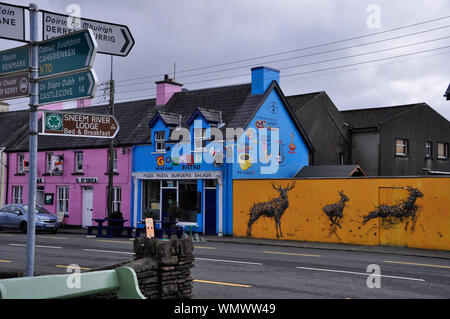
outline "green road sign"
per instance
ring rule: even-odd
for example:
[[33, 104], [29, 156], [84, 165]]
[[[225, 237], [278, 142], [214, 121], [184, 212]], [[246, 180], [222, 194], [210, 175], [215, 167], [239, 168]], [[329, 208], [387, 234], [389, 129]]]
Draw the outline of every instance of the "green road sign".
[[6, 50], [0, 52], [0, 75], [6, 75], [4, 74], [19, 72], [24, 71], [28, 71], [30, 66], [30, 59], [29, 46], [28, 45], [24, 46]]
[[93, 64], [97, 50], [97, 43], [91, 30], [82, 30], [70, 34], [44, 41], [38, 43], [39, 77], [43, 77], [52, 76], [63, 73], [72, 72], [78, 70], [91, 68]]
[[38, 105], [50, 104], [65, 101], [88, 98], [92, 98], [95, 94], [97, 86], [97, 77], [93, 69], [70, 74], [58, 76], [51, 78], [39, 80], [39, 88]]

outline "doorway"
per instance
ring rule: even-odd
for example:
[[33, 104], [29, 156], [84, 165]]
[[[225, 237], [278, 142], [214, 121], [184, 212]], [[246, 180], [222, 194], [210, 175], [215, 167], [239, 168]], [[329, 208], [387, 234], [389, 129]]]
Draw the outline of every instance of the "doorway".
[[44, 190], [38, 189], [37, 188], [36, 197], [36, 205], [43, 206], [44, 204]]
[[216, 227], [217, 222], [216, 211], [216, 180], [205, 180], [205, 235], [213, 235], [217, 234]]
[[82, 226], [85, 227], [92, 226], [93, 210], [93, 188], [91, 187], [84, 187], [83, 190], [82, 214]]

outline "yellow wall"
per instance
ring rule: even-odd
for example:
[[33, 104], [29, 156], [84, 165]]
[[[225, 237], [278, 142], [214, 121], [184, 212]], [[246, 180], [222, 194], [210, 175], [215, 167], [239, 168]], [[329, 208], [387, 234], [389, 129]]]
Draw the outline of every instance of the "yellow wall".
[[[450, 178], [432, 177], [423, 178], [368, 178], [346, 179], [297, 179], [294, 188], [287, 193], [289, 204], [281, 219], [282, 239], [303, 241], [371, 245], [391, 245], [430, 249], [450, 250]], [[233, 236], [246, 237], [250, 211], [254, 203], [265, 202], [279, 196], [278, 191], [274, 190], [271, 183], [284, 188], [294, 180], [235, 180], [233, 186]], [[379, 218], [373, 219], [362, 225], [363, 216], [375, 210], [375, 206], [381, 204], [394, 205], [408, 196], [407, 185], [418, 189], [425, 195], [414, 203], [418, 206], [417, 219], [415, 225], [406, 219], [395, 225], [388, 225]], [[349, 199], [343, 211], [343, 218], [340, 223], [343, 229], [336, 226], [330, 227], [331, 222], [323, 210], [324, 205], [336, 203], [341, 199], [338, 192], [342, 190]], [[251, 234], [253, 238], [277, 239], [276, 235], [274, 219], [263, 216], [253, 224]], [[397, 199], [388, 197], [396, 195]]]

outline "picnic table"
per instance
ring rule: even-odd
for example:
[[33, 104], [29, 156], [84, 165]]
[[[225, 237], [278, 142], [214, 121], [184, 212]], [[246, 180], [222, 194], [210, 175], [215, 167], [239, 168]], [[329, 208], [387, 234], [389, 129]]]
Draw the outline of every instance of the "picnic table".
[[[91, 219], [98, 224], [95, 226], [88, 226], [88, 235], [92, 235], [92, 230], [97, 229], [96, 237], [106, 237], [110, 238], [115, 236], [120, 237], [124, 236], [122, 234], [124, 230], [128, 231], [126, 237], [131, 238], [132, 236], [133, 227], [123, 226], [127, 219], [117, 219], [104, 218], [100, 219]], [[106, 225], [108, 226], [102, 225], [106, 222], [111, 223], [117, 223], [122, 225]], [[103, 229], [107, 230], [106, 234], [103, 234]]]

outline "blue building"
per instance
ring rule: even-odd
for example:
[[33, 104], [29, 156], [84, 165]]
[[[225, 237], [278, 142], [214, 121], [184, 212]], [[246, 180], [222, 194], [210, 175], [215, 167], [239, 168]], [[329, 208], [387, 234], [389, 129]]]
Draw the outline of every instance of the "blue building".
[[170, 215], [178, 217], [178, 221], [195, 224], [194, 231], [206, 234], [233, 235], [233, 180], [238, 179], [281, 178], [293, 177], [304, 166], [311, 162], [313, 148], [279, 86], [279, 71], [271, 68], [258, 67], [252, 69], [252, 83], [188, 91], [181, 89], [181, 84], [173, 82], [167, 76], [164, 81], [157, 82], [156, 110], [149, 124], [150, 139], [148, 144], [134, 146], [133, 151], [132, 176], [133, 180], [132, 198], [133, 202], [131, 216], [135, 227], [146, 216], [151, 216], [156, 220], [162, 220]]

